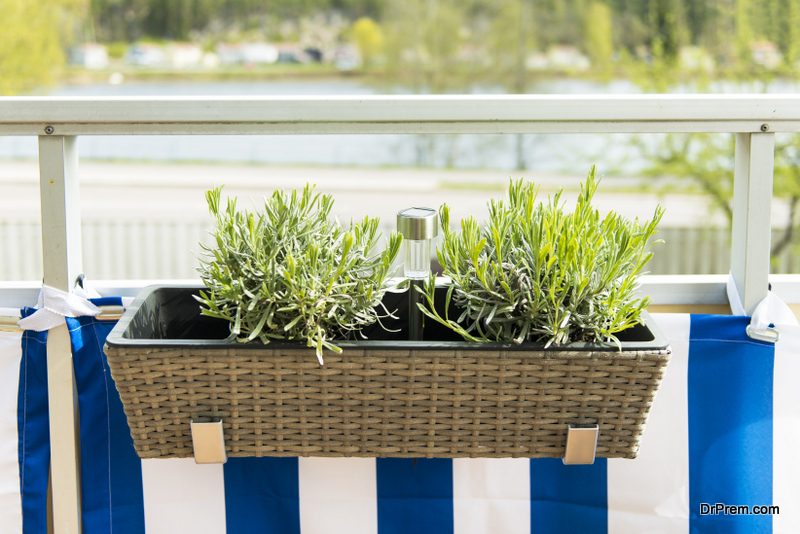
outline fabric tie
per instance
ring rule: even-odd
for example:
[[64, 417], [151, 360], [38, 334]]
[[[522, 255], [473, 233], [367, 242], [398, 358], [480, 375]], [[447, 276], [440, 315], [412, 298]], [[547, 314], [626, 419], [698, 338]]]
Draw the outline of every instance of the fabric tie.
[[65, 292], [44, 284], [40, 292], [36, 307], [37, 311], [29, 316], [18, 321], [18, 325], [25, 330], [31, 330], [39, 332], [51, 329], [64, 323], [64, 317], [97, 316], [101, 310], [81, 294]]
[[[773, 291], [769, 290], [766, 297], [759, 302], [753, 312], [748, 330], [748, 335], [767, 341], [774, 340], [758, 336], [773, 331], [781, 332], [781, 327], [796, 327], [800, 324], [789, 306], [780, 299]], [[731, 309], [733, 315], [747, 316], [732, 274], [729, 274], [726, 286], [727, 295]]]

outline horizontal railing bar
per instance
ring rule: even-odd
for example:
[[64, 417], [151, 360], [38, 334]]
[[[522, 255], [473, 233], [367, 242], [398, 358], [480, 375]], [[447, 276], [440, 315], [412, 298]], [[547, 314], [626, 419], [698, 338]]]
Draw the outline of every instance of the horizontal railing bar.
[[[693, 305], [728, 304], [726, 285], [729, 275], [646, 275], [642, 277], [641, 292], [651, 298], [651, 303], [657, 305]], [[793, 283], [800, 287], [800, 274]]]
[[[604, 131], [762, 131], [794, 131], [800, 127], [800, 95], [612, 95], [590, 96], [568, 95], [470, 95], [398, 96], [374, 95], [370, 96], [158, 97], [0, 97], [0, 134], [47, 134], [64, 135], [102, 133], [185, 133], [189, 134], [232, 133], [392, 133], [481, 131], [489, 133], [531, 131], [599, 132]], [[538, 131], [530, 125], [539, 123]]]
[[[51, 121], [44, 121], [37, 123], [0, 123], [0, 135], [30, 136], [48, 134], [71, 136], [80, 135], [319, 135], [396, 134], [585, 134], [612, 133], [752, 133], [761, 131], [765, 120], [749, 121], [711, 121], [687, 120], [683, 121], [597, 121], [587, 122], [569, 121], [485, 121], [387, 122], [383, 121], [367, 122], [296, 122], [292, 123], [274, 122], [181, 122], [163, 123], [147, 122], [71, 123]], [[788, 133], [800, 132], [800, 120], [768, 122], [769, 132]]]
[[[642, 278], [641, 293], [650, 297], [653, 305], [719, 305], [728, 303], [726, 289], [727, 275], [646, 275]], [[200, 284], [200, 279], [180, 280], [106, 280], [92, 281], [91, 287], [103, 296], [133, 297], [137, 295], [142, 288], [152, 285], [173, 284]], [[40, 285], [34, 282], [0, 282], [0, 307], [11, 307], [34, 306]], [[800, 275], [769, 275], [774, 292], [788, 304], [800, 304]]]

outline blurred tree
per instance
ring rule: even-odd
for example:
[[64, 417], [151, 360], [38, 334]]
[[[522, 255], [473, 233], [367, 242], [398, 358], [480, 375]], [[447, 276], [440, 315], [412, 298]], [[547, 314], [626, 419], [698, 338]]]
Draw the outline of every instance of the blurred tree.
[[467, 42], [465, 31], [466, 14], [462, 3], [457, 0], [408, 0], [401, 2], [393, 2], [388, 5], [385, 28], [386, 32], [387, 72], [393, 83], [401, 84], [414, 93], [442, 93], [465, 86], [464, 67], [462, 52]]
[[569, 45], [582, 46], [584, 41], [583, 37], [584, 21], [590, 0], [538, 0], [529, 2], [536, 9], [537, 31], [541, 45], [546, 48], [552, 45]]
[[608, 79], [612, 75], [613, 42], [611, 11], [606, 3], [599, 1], [595, 1], [590, 4], [587, 13], [585, 23], [586, 49], [592, 61], [594, 68], [604, 77]]
[[686, 2], [686, 19], [688, 24], [689, 42], [693, 44], [699, 44], [705, 32], [707, 19], [710, 10], [713, 9], [708, 5], [714, 2], [690, 2]]
[[[462, 91], [474, 80], [470, 76], [469, 64], [475, 49], [468, 46], [467, 15], [465, 3], [458, 0], [407, 0], [388, 4], [385, 18], [386, 44], [386, 65], [384, 83], [390, 84], [393, 90], [401, 89], [408, 92], [441, 94], [455, 90]], [[434, 136], [416, 135], [416, 165], [430, 165], [436, 150]], [[446, 160], [452, 162], [456, 141], [451, 141]]]
[[682, 46], [686, 44], [687, 40], [686, 22], [683, 2], [679, 0], [653, 0], [649, 2], [650, 10], [649, 16], [651, 27], [650, 47], [654, 51], [658, 50], [664, 61], [672, 61], [676, 59]]
[[365, 17], [371, 18], [375, 20], [381, 19], [384, 9], [386, 3], [385, 0], [331, 0], [330, 8], [340, 11], [354, 19]]
[[[694, 185], [709, 198], [712, 206], [724, 215], [729, 226], [732, 222], [733, 214], [731, 205], [733, 196], [734, 136], [715, 134], [670, 134], [661, 143], [651, 144], [637, 141], [645, 161], [652, 162], [645, 173], [655, 176], [668, 176]], [[753, 68], [752, 45], [756, 35], [765, 35], [774, 25], [763, 17], [763, 10], [773, 10], [773, 17], [800, 17], [800, 6], [794, 1], [769, 5], [773, 0], [718, 0], [711, 11], [720, 17], [710, 17], [702, 28], [704, 42], [718, 51], [724, 57], [728, 48], [733, 48], [737, 70]], [[772, 256], [777, 256], [792, 244], [800, 229], [800, 135], [786, 136], [776, 143], [774, 195], [786, 202], [787, 210], [782, 236], [772, 244]], [[668, 92], [681, 82], [681, 71], [659, 49], [660, 43], [657, 39], [653, 49], [653, 58], [649, 65], [636, 64], [631, 71], [631, 79], [645, 89]], [[790, 48], [788, 38], [784, 46]]]
[[384, 46], [384, 36], [381, 28], [373, 19], [366, 17], [361, 17], [353, 23], [350, 32], [351, 37], [359, 51], [364, 66], [368, 67], [374, 65], [376, 59], [382, 55]]
[[150, 11], [151, 0], [91, 0], [91, 24], [96, 39], [106, 42], [113, 41], [133, 41], [140, 38], [144, 33], [143, 23]]
[[746, 67], [752, 64], [752, 52], [751, 48], [753, 40], [753, 30], [751, 22], [753, 14], [751, 8], [751, 4], [750, 0], [736, 0], [735, 25], [735, 38], [737, 58], [741, 66]]
[[[150, 0], [147, 9], [142, 11], [145, 17], [142, 21], [144, 33], [152, 37], [180, 40], [188, 39], [192, 31], [202, 30], [210, 24], [220, 7], [218, 0]], [[251, 7], [246, 3], [242, 3], [243, 8]]]
[[792, 245], [798, 232], [798, 211], [800, 211], [800, 135], [794, 134], [783, 139], [779, 138], [776, 142], [776, 149], [774, 183], [774, 194], [785, 199], [788, 207], [787, 217], [784, 227], [784, 233], [780, 239], [772, 244], [772, 252], [773, 256], [777, 255], [786, 248]]
[[[737, 56], [735, 40], [730, 37], [735, 35], [736, 27], [735, 20], [736, 0], [717, 0], [713, 2], [691, 2], [692, 6], [703, 5], [705, 14], [701, 31], [691, 43], [701, 46], [706, 49], [720, 66], [726, 67], [735, 64]], [[688, 12], [687, 18], [694, 17], [697, 12], [697, 8]]]
[[757, 39], [768, 39], [777, 43], [778, 29], [779, 23], [775, 19], [778, 1], [774, 0], [749, 0], [745, 7], [749, 10], [751, 27], [753, 33], [753, 37]]
[[785, 58], [787, 66], [790, 72], [798, 68], [798, 63], [800, 60], [800, 2], [794, 1], [790, 1], [788, 6], [786, 15], [787, 27], [785, 50]]
[[0, 34], [0, 94], [10, 95], [23, 93], [53, 82], [58, 71], [63, 65], [64, 57], [61, 44], [72, 39], [73, 15], [82, 13], [86, 3], [81, 0], [0, 0], [0, 11], [2, 18], [3, 30]]
[[640, 12], [642, 3], [631, 4], [625, 0], [610, 0], [609, 4], [613, 14], [613, 26], [616, 30], [613, 35], [615, 48], [626, 55], [637, 56], [641, 51], [641, 47], [648, 42], [650, 32], [648, 18]]
[[[732, 225], [733, 180], [735, 143], [733, 134], [673, 134], [667, 136], [664, 142], [654, 146], [640, 145], [643, 155], [652, 163], [646, 174], [653, 176], [665, 176], [686, 181], [695, 185], [708, 197], [713, 207], [724, 215], [728, 226]], [[782, 236], [771, 245], [771, 256], [776, 257], [792, 244], [798, 232], [800, 209], [800, 136], [794, 135], [783, 138], [776, 145], [774, 180], [774, 195], [786, 202], [787, 210]]]
[[[487, 76], [489, 83], [503, 87], [510, 93], [523, 94], [528, 92], [528, 77], [527, 61], [530, 54], [536, 47], [537, 42], [534, 27], [535, 23], [532, 2], [528, 0], [498, 0], [494, 5], [495, 9], [489, 13], [491, 20], [485, 42], [489, 60], [487, 64]], [[515, 137], [516, 170], [526, 169], [524, 135], [518, 133]]]
[[[280, 20], [293, 19], [309, 14], [331, 9], [333, 0], [91, 0], [91, 14], [98, 38], [104, 41], [132, 41], [145, 36], [152, 38], [187, 39], [192, 31], [203, 31], [215, 22], [226, 28], [236, 28], [257, 26], [268, 16]], [[339, 0], [338, 5], [358, 7], [359, 0]], [[364, 0], [364, 4], [369, 5], [372, 0]]]
[[487, 13], [490, 22], [488, 26], [486, 38], [482, 40], [486, 49], [487, 56], [484, 62], [486, 66], [486, 74], [492, 83], [505, 87], [510, 93], [527, 93], [528, 77], [527, 61], [530, 54], [536, 50], [538, 42], [536, 28], [537, 22], [533, 4], [530, 0], [498, 0], [490, 5], [494, 8]]
[[[703, 46], [729, 74], [752, 72], [752, 42], [763, 39], [777, 44], [794, 74], [794, 64], [787, 58], [800, 56], [797, 36], [800, 26], [800, 0], [573, 0], [411, 0], [400, 2], [375, 0], [90, 0], [93, 26], [96, 37], [105, 42], [136, 40], [141, 37], [183, 39], [198, 31], [214, 38], [249, 30], [271, 37], [288, 37], [276, 28], [308, 16], [336, 12], [351, 21], [364, 17], [373, 20], [383, 28], [406, 26], [411, 31], [396, 35], [392, 47], [410, 50], [418, 46], [421, 30], [407, 25], [410, 14], [424, 10], [419, 20], [427, 25], [432, 20], [444, 21], [439, 39], [464, 44], [464, 32], [486, 36], [489, 41], [471, 40], [466, 55], [490, 49], [489, 60], [508, 64], [516, 63], [520, 31], [535, 38], [535, 44], [541, 51], [555, 45], [578, 46], [591, 55], [602, 71], [607, 64], [598, 57], [598, 50], [607, 50], [606, 34], [611, 33], [611, 48], [632, 60], [647, 62], [654, 57], [663, 64], [675, 62], [683, 45]], [[444, 19], [448, 9], [456, 18], [461, 34], [447, 34], [455, 25]], [[465, 70], [466, 64], [459, 66], [477, 82], [482, 69]], [[523, 9], [531, 15], [514, 19]], [[600, 49], [591, 44], [606, 41]], [[601, 29], [609, 19], [607, 32]]]

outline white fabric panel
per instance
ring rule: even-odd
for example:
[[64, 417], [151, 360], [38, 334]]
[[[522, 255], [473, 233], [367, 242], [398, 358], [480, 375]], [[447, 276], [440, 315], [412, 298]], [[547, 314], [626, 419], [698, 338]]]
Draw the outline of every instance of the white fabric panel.
[[377, 534], [377, 486], [376, 463], [374, 458], [331, 458], [299, 458], [299, 467], [300, 526], [303, 534], [343, 533], [352, 534]]
[[531, 529], [530, 486], [530, 463], [528, 459], [520, 458], [480, 459], [479, 458], [453, 459], [453, 484], [454, 530], [455, 534], [501, 533], [508, 534], [529, 534]]
[[14, 533], [22, 531], [22, 517], [19, 470], [18, 443], [18, 408], [19, 380], [21, 356], [21, 332], [0, 332], [0, 525], [3, 532]]
[[191, 457], [179, 459], [146, 459], [141, 461], [146, 530], [147, 534], [171, 534], [182, 532], [197, 534], [220, 534], [226, 532], [225, 499], [223, 465], [213, 464], [197, 465]]
[[773, 504], [780, 506], [780, 514], [773, 515], [773, 531], [777, 534], [793, 534], [800, 533], [800, 508], [797, 504], [800, 494], [800, 455], [798, 454], [800, 441], [800, 327], [779, 326], [780, 338], [776, 345], [773, 390]]
[[636, 460], [612, 459], [607, 460], [608, 488], [608, 534], [635, 534], [646, 532], [685, 534], [689, 529], [688, 391], [687, 384], [690, 316], [686, 314], [657, 314], [653, 317], [670, 342], [673, 351], [660, 390], [657, 394], [640, 445], [640, 452]]

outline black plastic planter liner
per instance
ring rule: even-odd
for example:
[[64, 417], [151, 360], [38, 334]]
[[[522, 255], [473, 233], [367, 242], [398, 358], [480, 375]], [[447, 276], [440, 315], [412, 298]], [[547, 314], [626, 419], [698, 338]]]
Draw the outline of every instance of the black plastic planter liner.
[[[238, 343], [231, 339], [228, 321], [202, 316], [198, 301], [194, 299], [203, 286], [152, 286], [144, 289], [107, 338], [107, 345], [114, 347], [217, 347], [234, 345], [238, 348], [262, 349], [266, 346], [259, 342]], [[389, 311], [396, 310], [397, 319], [381, 320], [392, 332], [375, 325], [364, 331], [367, 340], [340, 340], [335, 343], [344, 348], [366, 348], [407, 350], [411, 348], [421, 348], [472, 350], [544, 350], [544, 343], [503, 344], [497, 343], [478, 343], [465, 341], [455, 333], [432, 320], [427, 320], [423, 332], [423, 341], [407, 341], [408, 297], [406, 293], [387, 293], [383, 301]], [[667, 348], [668, 342], [649, 315], [644, 312], [645, 323], [626, 330], [618, 336], [623, 351], [658, 350]], [[567, 345], [549, 347], [547, 351], [596, 351], [600, 348], [618, 350], [615, 344], [572, 343]], [[267, 346], [271, 348], [299, 349], [308, 350], [303, 342], [271, 342]], [[444, 303], [446, 287], [437, 288], [437, 303]], [[450, 317], [457, 317], [460, 313], [452, 312]]]
[[635, 458], [639, 440], [670, 354], [667, 342], [647, 315], [645, 324], [622, 334], [622, 352], [615, 345], [578, 343], [545, 349], [541, 343], [507, 345], [466, 342], [433, 321], [426, 321], [422, 341], [405, 341], [408, 294], [388, 294], [384, 302], [389, 310], [397, 309], [398, 318], [385, 323], [398, 332], [388, 332], [376, 326], [364, 332], [370, 340], [338, 341], [342, 354], [325, 351], [325, 366], [319, 366], [313, 350], [302, 343], [238, 343], [229, 336], [229, 322], [200, 316], [199, 304], [193, 297], [201, 287], [147, 287], [107, 338], [108, 363], [122, 399], [137, 453], [144, 458], [190, 457], [193, 453], [189, 423], [222, 420], [227, 456], [500, 457], [563, 457], [568, 426], [598, 425], [597, 457]]

